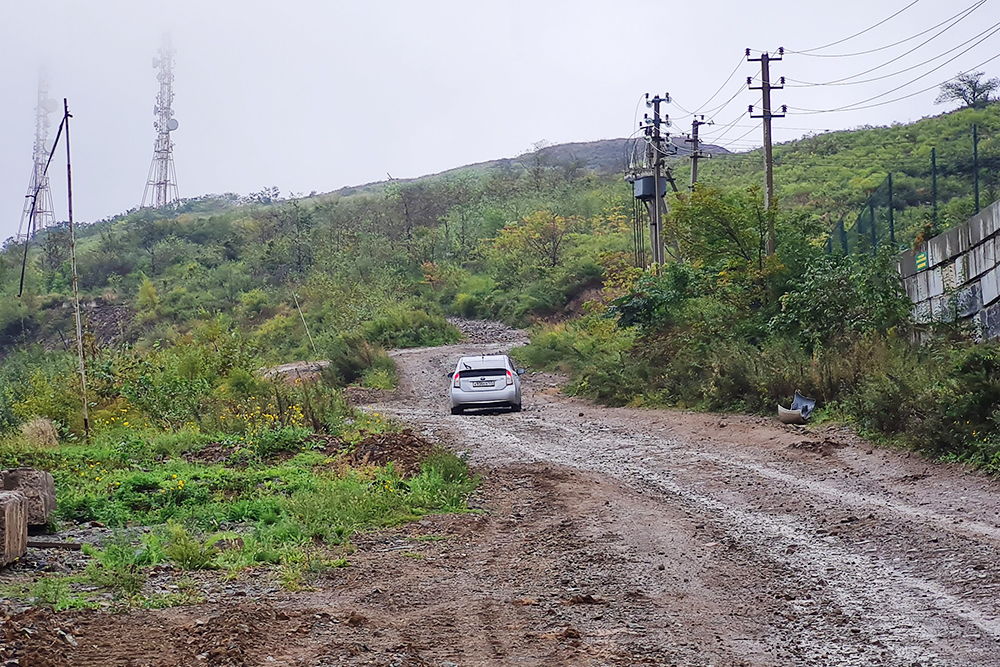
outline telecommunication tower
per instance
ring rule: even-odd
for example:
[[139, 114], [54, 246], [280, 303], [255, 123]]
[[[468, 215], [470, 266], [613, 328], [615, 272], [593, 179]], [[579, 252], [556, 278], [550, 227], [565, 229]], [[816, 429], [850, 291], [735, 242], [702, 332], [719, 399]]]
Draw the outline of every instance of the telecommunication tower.
[[158, 69], [157, 79], [161, 85], [153, 111], [155, 116], [154, 127], [157, 131], [153, 157], [141, 205], [143, 207], [162, 207], [179, 199], [177, 184], [172, 154], [171, 132], [177, 129], [179, 123], [174, 117], [172, 106], [174, 95], [172, 88], [173, 78], [173, 50], [168, 36], [164, 36], [163, 44], [159, 50], [159, 57], [154, 57], [152, 62], [153, 68]]
[[16, 240], [23, 242], [33, 237], [37, 231], [55, 225], [52, 197], [48, 177], [45, 170], [50, 153], [47, 144], [50, 124], [49, 115], [58, 109], [58, 102], [49, 98], [49, 82], [45, 72], [41, 71], [39, 75], [36, 114], [36, 131], [33, 155], [33, 166]]

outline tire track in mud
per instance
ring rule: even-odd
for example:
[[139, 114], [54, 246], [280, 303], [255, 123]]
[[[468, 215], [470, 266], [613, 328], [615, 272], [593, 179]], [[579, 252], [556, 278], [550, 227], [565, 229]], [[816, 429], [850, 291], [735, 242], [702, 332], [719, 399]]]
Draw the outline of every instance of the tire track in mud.
[[[801, 664], [1000, 665], [1000, 610], [995, 596], [981, 594], [1000, 585], [1000, 529], [995, 520], [999, 494], [990, 480], [951, 467], [931, 465], [897, 452], [879, 450], [874, 456], [859, 456], [858, 447], [847, 447], [829, 455], [810, 457], [788, 450], [803, 435], [759, 420], [728, 417], [726, 431], [710, 423], [720, 418], [686, 413], [603, 408], [553, 394], [551, 377], [530, 374], [524, 378], [525, 412], [518, 415], [502, 414], [454, 416], [446, 414], [447, 375], [459, 355], [495, 351], [499, 347], [468, 344], [430, 350], [409, 350], [395, 354], [403, 384], [393, 397], [375, 407], [468, 451], [473, 464], [497, 468], [514, 463], [553, 464], [608, 475], [649, 498], [652, 506], [679, 506], [699, 518], [715, 561], [703, 584], [726, 602], [764, 589], [781, 601], [762, 604], [757, 622], [773, 634], [762, 639]], [[927, 477], [928, 484], [907, 486], [884, 478], [885, 470], [910, 472], [899, 479]], [[661, 546], [671, 532], [687, 529], [665, 523], [658, 538]], [[621, 539], [639, 542], [650, 536], [625, 529]], [[727, 568], [739, 575], [750, 573], [750, 580], [730, 581]], [[972, 511], [950, 509], [953, 502], [974, 506]], [[727, 627], [712, 628], [725, 635]]]

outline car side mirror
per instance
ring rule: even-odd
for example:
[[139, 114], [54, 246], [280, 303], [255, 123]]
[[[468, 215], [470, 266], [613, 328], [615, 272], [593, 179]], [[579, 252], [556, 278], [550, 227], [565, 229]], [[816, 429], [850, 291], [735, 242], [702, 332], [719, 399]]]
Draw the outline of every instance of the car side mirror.
[[523, 375], [526, 371], [526, 369], [522, 368], [518, 368], [516, 371], [517, 375]]

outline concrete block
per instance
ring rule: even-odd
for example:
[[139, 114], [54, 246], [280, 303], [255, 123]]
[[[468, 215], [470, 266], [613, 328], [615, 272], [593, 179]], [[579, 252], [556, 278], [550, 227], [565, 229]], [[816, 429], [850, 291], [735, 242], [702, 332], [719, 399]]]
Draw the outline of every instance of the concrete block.
[[956, 254], [965, 254], [973, 245], [971, 238], [971, 229], [969, 225], [963, 225], [955, 229], [958, 236], [958, 248], [959, 252]]
[[977, 281], [959, 290], [956, 294], [956, 308], [958, 316], [962, 318], [967, 318], [979, 312], [982, 308], [982, 301], [981, 288], [979, 282]]
[[1000, 266], [994, 266], [992, 270], [988, 271], [981, 277], [980, 281], [982, 293], [982, 301], [984, 305], [991, 305], [1000, 295]]
[[27, 521], [29, 525], [43, 525], [47, 523], [56, 507], [56, 495], [53, 477], [49, 472], [32, 468], [17, 468], [0, 471], [0, 488], [4, 491], [17, 491], [23, 494], [27, 501]]
[[929, 300], [925, 300], [915, 304], [913, 311], [913, 319], [916, 324], [925, 324], [931, 322], [931, 304]]
[[934, 238], [929, 241], [927, 250], [928, 254], [929, 269], [949, 261], [969, 249], [967, 244], [963, 248], [962, 239], [959, 228], [955, 228]]
[[15, 561], [26, 553], [28, 534], [27, 511], [27, 500], [22, 493], [15, 491], [0, 491], [0, 567]]
[[965, 226], [969, 228], [970, 241], [973, 246], [980, 244], [988, 235], [985, 231], [984, 226], [984, 222], [982, 218], [982, 214], [981, 214], [974, 217], [967, 222]]
[[982, 246], [981, 244], [972, 248], [966, 256], [968, 259], [969, 278], [978, 278], [985, 270]]
[[990, 339], [1000, 337], [1000, 304], [997, 304], [984, 310], [982, 318], [983, 322], [983, 333], [985, 337]]
[[931, 238], [926, 244], [926, 251], [928, 263], [928, 269], [932, 269], [948, 259], [948, 246], [947, 233]]
[[941, 266], [943, 286], [945, 292], [951, 292], [955, 290], [957, 286], [956, 281], [956, 274], [955, 263], [948, 263]]
[[968, 282], [969, 278], [966, 269], [965, 254], [955, 260], [954, 266], [956, 286], [960, 287]]
[[942, 268], [939, 266], [926, 272], [928, 283], [928, 297], [936, 297], [944, 294], [944, 285], [942, 273]]
[[904, 278], [903, 283], [905, 292], [911, 301], [915, 303], [920, 300], [918, 297], [918, 282], [917, 277], [915, 275]]
[[905, 280], [916, 274], [915, 257], [916, 253], [912, 250], [904, 252], [897, 256], [897, 269]]
[[985, 237], [997, 233], [1000, 229], [1000, 199], [986, 209], [982, 210], [978, 216], [982, 221], [982, 225]]
[[914, 298], [910, 299], [916, 302], [921, 302], [926, 300], [930, 297], [928, 285], [928, 271], [924, 271], [916, 274], [914, 284]]
[[947, 296], [938, 296], [930, 299], [931, 309], [931, 316], [935, 321], [944, 322], [951, 322], [954, 318], [954, 308], [952, 307], [951, 298]]

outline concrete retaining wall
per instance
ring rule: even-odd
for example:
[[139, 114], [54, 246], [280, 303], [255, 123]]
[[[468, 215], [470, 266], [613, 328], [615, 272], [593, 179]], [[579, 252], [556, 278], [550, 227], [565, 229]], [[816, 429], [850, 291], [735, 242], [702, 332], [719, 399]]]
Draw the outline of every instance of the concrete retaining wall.
[[[963, 225], [931, 239], [915, 250], [908, 251], [897, 257], [897, 264], [907, 294], [914, 304], [913, 317], [918, 324], [958, 319], [970, 323], [979, 336], [986, 338], [1000, 337], [1000, 201], [996, 201]], [[917, 258], [920, 253], [926, 253], [927, 267], [917, 270]]]

